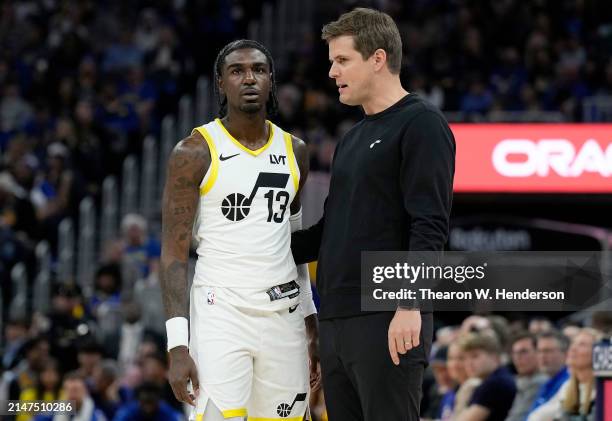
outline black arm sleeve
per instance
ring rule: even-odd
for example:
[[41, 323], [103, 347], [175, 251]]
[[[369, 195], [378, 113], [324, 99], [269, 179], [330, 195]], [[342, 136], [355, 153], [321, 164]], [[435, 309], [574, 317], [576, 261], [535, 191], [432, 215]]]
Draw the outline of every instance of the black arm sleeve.
[[405, 209], [410, 218], [408, 251], [442, 251], [447, 240], [449, 228], [449, 222], [452, 200], [455, 163], [455, 141], [448, 125], [442, 117], [433, 111], [425, 111], [414, 118], [403, 139], [402, 152], [402, 162], [400, 172], [400, 184], [403, 195]]
[[[455, 160], [455, 143], [453, 135], [445, 120], [434, 111], [426, 111], [414, 118], [402, 141], [402, 162], [400, 172], [400, 184], [403, 196], [404, 206], [410, 220], [408, 249], [410, 253], [409, 263], [416, 266], [424, 263], [428, 265], [438, 265], [440, 256], [430, 253], [419, 254], [418, 251], [429, 252], [442, 252], [448, 237], [450, 212], [452, 201]], [[399, 306], [403, 308], [418, 308], [426, 312], [434, 310], [430, 300], [416, 300], [399, 300]]]
[[319, 252], [324, 224], [324, 215], [316, 224], [306, 229], [293, 232], [291, 235], [291, 249], [296, 265], [302, 264], [317, 260]]

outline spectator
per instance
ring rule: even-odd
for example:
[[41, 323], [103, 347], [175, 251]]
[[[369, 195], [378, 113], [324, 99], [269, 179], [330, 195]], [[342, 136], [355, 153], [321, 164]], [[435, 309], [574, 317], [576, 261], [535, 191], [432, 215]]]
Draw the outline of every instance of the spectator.
[[9, 132], [21, 130], [25, 127], [26, 123], [33, 115], [33, 111], [31, 106], [21, 95], [19, 87], [16, 83], [8, 83], [2, 90], [2, 94], [0, 102], [0, 131], [5, 132]]
[[147, 79], [144, 70], [141, 66], [134, 65], [128, 69], [126, 80], [120, 85], [119, 92], [123, 101], [130, 104], [135, 109], [140, 121], [140, 131], [141, 135], [145, 135], [150, 132], [152, 125], [152, 120], [154, 108], [158, 95], [156, 87], [151, 80]]
[[165, 335], [165, 315], [158, 310], [163, 307], [161, 288], [159, 278], [158, 265], [156, 260], [150, 262], [150, 272], [147, 277], [137, 280], [134, 286], [134, 298], [139, 305], [142, 312], [141, 322], [145, 329], [161, 335]]
[[500, 344], [502, 350], [507, 350], [509, 343], [509, 339], [510, 326], [506, 318], [498, 315], [491, 315], [486, 318], [489, 320], [491, 329], [494, 333]]
[[8, 382], [8, 399], [13, 400], [18, 400], [24, 390], [28, 388], [34, 387], [38, 384], [40, 375], [45, 363], [49, 357], [49, 342], [43, 337], [40, 336], [30, 339], [24, 344], [22, 350], [25, 357], [9, 374], [3, 378]]
[[573, 339], [569, 348], [566, 361], [570, 374], [569, 379], [562, 385], [557, 393], [544, 404], [539, 407], [529, 415], [528, 421], [547, 421], [551, 419], [577, 416], [585, 419], [592, 415], [596, 390], [594, 386], [594, 376], [592, 366], [592, 348], [595, 342], [601, 338], [601, 333], [591, 328], [583, 328]]
[[121, 262], [124, 267], [128, 277], [135, 278], [127, 281], [126, 287], [132, 288], [136, 280], [147, 277], [150, 271], [152, 263], [158, 260], [161, 252], [161, 247], [159, 243], [156, 239], [149, 237], [147, 232], [148, 224], [144, 217], [138, 214], [127, 214], [123, 219], [121, 223], [121, 239], [110, 245], [106, 253], [107, 260], [111, 262]]
[[603, 337], [600, 332], [594, 329], [587, 328], [582, 330], [573, 340], [568, 352], [567, 363], [570, 370], [570, 378], [568, 383], [561, 403], [563, 415], [568, 416], [574, 416], [587, 417], [593, 415], [596, 390], [593, 368], [592, 353], [594, 344]]
[[98, 268], [95, 275], [94, 284], [94, 292], [90, 302], [90, 310], [93, 315], [99, 319], [103, 317], [104, 307], [118, 308], [120, 304], [120, 292], [122, 283], [120, 269], [118, 265], [112, 264], [108, 264]]
[[33, 206], [28, 197], [27, 191], [21, 187], [9, 172], [2, 172], [0, 175], [0, 227], [5, 227], [10, 229], [15, 232], [17, 238], [24, 244], [29, 245], [31, 241], [39, 238], [37, 222]]
[[94, 282], [94, 293], [90, 301], [90, 312], [96, 318], [99, 329], [98, 335], [98, 339], [103, 346], [106, 353], [112, 357], [116, 357], [119, 351], [119, 342], [122, 319], [121, 310], [121, 292], [122, 278], [119, 266], [115, 264], [102, 265], [97, 271]]
[[77, 371], [89, 385], [93, 382], [94, 369], [101, 363], [104, 353], [102, 346], [93, 339], [86, 339], [79, 347], [77, 355], [77, 359], [79, 367]]
[[36, 222], [32, 224], [33, 210], [25, 192], [17, 184], [12, 176], [7, 172], [2, 172], [0, 176], [0, 242], [1, 246], [0, 251], [0, 283], [3, 293], [1, 298], [3, 307], [0, 317], [7, 316], [11, 304], [10, 300], [13, 295], [13, 284], [11, 280], [11, 270], [20, 262], [26, 262], [32, 265], [33, 249], [34, 244], [30, 241], [36, 237]]
[[61, 356], [60, 365], [63, 372], [75, 370], [78, 366], [77, 357], [77, 344], [91, 338], [96, 329], [96, 325], [86, 312], [80, 288], [73, 284], [56, 284], [52, 290], [51, 309], [47, 318], [41, 317], [41, 328], [46, 330], [51, 341], [53, 355]]
[[4, 337], [5, 341], [3, 350], [2, 361], [2, 372], [13, 369], [17, 364], [21, 358], [22, 348], [27, 341], [28, 323], [24, 318], [11, 318], [5, 326]]
[[144, 337], [144, 326], [141, 322], [141, 313], [140, 306], [135, 302], [127, 301], [122, 304], [123, 314], [123, 321], [120, 332], [119, 349], [118, 357], [120, 365], [124, 370], [135, 363], [137, 358], [138, 349]]
[[539, 372], [536, 348], [536, 337], [526, 331], [514, 337], [511, 344], [511, 353], [512, 361], [516, 370], [515, 382], [517, 391], [513, 404], [505, 421], [524, 421], [537, 396], [538, 391], [547, 378], [545, 374]]
[[456, 385], [454, 389], [449, 391], [443, 399], [442, 407], [440, 416], [443, 421], [447, 421], [454, 420], [467, 406], [475, 389], [480, 385], [481, 379], [477, 377], [469, 377], [466, 370], [465, 363], [465, 354], [462, 348], [460, 340], [449, 344], [447, 363], [449, 375]]
[[569, 378], [569, 373], [565, 364], [569, 342], [568, 338], [559, 332], [555, 331], [541, 333], [537, 338], [537, 354], [539, 371], [550, 377], [541, 387], [536, 396], [528, 415], [534, 412], [541, 406], [545, 404], [558, 392], [561, 387]]
[[181, 421], [183, 418], [182, 414], [174, 409], [161, 399], [161, 395], [159, 386], [153, 383], [144, 382], [137, 390], [136, 393], [137, 401], [127, 404], [120, 409], [113, 421]]
[[168, 380], [168, 361], [165, 353], [155, 352], [144, 357], [142, 365], [143, 365], [143, 378], [144, 382], [149, 382], [159, 386], [160, 398], [173, 407], [178, 411], [182, 411], [182, 403], [177, 400]]
[[58, 414], [51, 416], [40, 416], [35, 418], [36, 421], [108, 421], [103, 413], [95, 406], [94, 402], [89, 394], [84, 377], [77, 372], [71, 372], [64, 376], [62, 391], [62, 395], [64, 399], [74, 401], [76, 411], [76, 415], [70, 415]]
[[[21, 393], [19, 399], [21, 401], [41, 400], [48, 402], [56, 401], [60, 399], [61, 377], [57, 360], [49, 357], [44, 363], [44, 367], [40, 373], [39, 380], [36, 385], [26, 388]], [[28, 421], [33, 418], [31, 415], [24, 413], [16, 416], [16, 421]]]
[[475, 113], [480, 114], [484, 114], [492, 108], [494, 100], [493, 96], [489, 89], [487, 89], [483, 82], [479, 80], [474, 80], [470, 85], [469, 89], [462, 99], [461, 106], [461, 111], [462, 111], [468, 114]]
[[469, 375], [482, 379], [482, 383], [475, 389], [467, 408], [458, 415], [457, 421], [468, 421], [501, 420], [506, 418], [516, 394], [516, 387], [513, 379], [507, 368], [501, 365], [501, 348], [498, 341], [491, 336], [480, 333], [467, 336], [462, 343], [462, 348], [466, 355], [466, 370]]
[[132, 66], [137, 66], [141, 64], [143, 59], [143, 52], [133, 40], [133, 34], [132, 29], [126, 26], [127, 27], [122, 28], [115, 42], [107, 49], [102, 66], [104, 71], [108, 73], [125, 71]]
[[491, 323], [490, 320], [482, 316], [477, 315], [473, 315], [464, 319], [462, 323], [460, 328], [460, 332], [462, 335], [466, 335], [470, 333], [475, 333], [480, 332], [491, 327]]
[[551, 331], [553, 330], [553, 326], [550, 320], [544, 317], [535, 317], [530, 320], [528, 329], [531, 334], [537, 335], [542, 333]]
[[75, 209], [80, 197], [76, 187], [77, 182], [68, 162], [70, 153], [67, 147], [63, 143], [55, 142], [50, 145], [47, 149], [48, 160], [47, 161], [47, 169], [42, 176], [37, 181], [32, 193], [32, 200], [36, 209], [37, 216], [42, 225], [47, 238], [55, 239], [58, 225], [61, 220]]
[[422, 408], [421, 413], [421, 419], [428, 420], [439, 419], [442, 411], [442, 403], [445, 395], [454, 388], [454, 384], [453, 380], [450, 376], [447, 364], [448, 347], [442, 345], [434, 354], [430, 361], [430, 366], [433, 372], [435, 381], [425, 393], [429, 395], [427, 400], [428, 404], [427, 408]]
[[95, 197], [99, 195], [102, 182], [105, 174], [112, 174], [110, 162], [110, 144], [113, 142], [108, 138], [110, 137], [94, 118], [94, 105], [92, 101], [87, 99], [80, 99], [75, 106], [74, 115], [74, 134], [70, 146], [72, 153], [75, 169], [83, 180], [86, 192]]
[[582, 327], [578, 324], [572, 323], [568, 323], [563, 326], [562, 331], [563, 335], [571, 342], [576, 335], [580, 332], [581, 328]]
[[106, 359], [94, 367], [92, 379], [91, 395], [96, 407], [100, 409], [108, 420], [112, 420], [121, 403], [126, 401], [130, 394], [123, 392], [123, 400], [119, 389], [118, 378], [119, 373], [117, 364], [114, 360]]

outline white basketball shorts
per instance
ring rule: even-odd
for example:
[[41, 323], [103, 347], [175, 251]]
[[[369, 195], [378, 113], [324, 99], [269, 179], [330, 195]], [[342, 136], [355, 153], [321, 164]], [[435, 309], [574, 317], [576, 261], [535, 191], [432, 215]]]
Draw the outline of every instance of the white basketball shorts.
[[309, 395], [309, 371], [304, 319], [300, 306], [287, 308], [277, 311], [254, 309], [233, 305], [228, 302], [231, 292], [224, 288], [205, 286], [193, 286], [191, 290], [190, 319], [190, 353], [198, 369], [200, 391], [193, 417], [197, 420], [205, 418], [204, 411], [210, 398], [226, 418], [248, 416], [248, 421], [288, 420], [301, 421], [306, 411]]

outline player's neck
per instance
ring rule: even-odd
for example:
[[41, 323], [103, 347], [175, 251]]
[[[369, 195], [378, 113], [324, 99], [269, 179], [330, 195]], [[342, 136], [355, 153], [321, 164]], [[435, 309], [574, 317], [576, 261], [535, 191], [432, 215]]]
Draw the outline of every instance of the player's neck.
[[261, 113], [256, 114], [234, 113], [228, 113], [225, 117], [220, 120], [228, 131], [234, 138], [242, 143], [247, 147], [261, 143], [266, 143], [269, 137], [269, 127], [265, 118], [265, 114]]
[[408, 94], [401, 84], [400, 79], [398, 75], [388, 75], [373, 81], [370, 92], [371, 92], [370, 98], [363, 103], [362, 106], [366, 115], [370, 115], [380, 113], [393, 105], [399, 101]]

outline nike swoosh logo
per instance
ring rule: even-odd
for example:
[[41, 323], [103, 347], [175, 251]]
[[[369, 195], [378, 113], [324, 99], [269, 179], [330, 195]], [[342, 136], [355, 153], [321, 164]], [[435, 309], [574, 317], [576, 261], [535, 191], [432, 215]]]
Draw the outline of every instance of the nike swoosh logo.
[[299, 305], [300, 304], [298, 304], [294, 306], [289, 308], [289, 313], [293, 313], [296, 310]]
[[221, 161], [224, 161], [239, 155], [241, 155], [238, 153], [233, 155], [227, 156], [224, 157], [222, 154], [219, 156], [219, 160]]
[[377, 144], [381, 143], [381, 140], [379, 139], [377, 140], [376, 140], [372, 143], [370, 145], [370, 149], [371, 149]]

